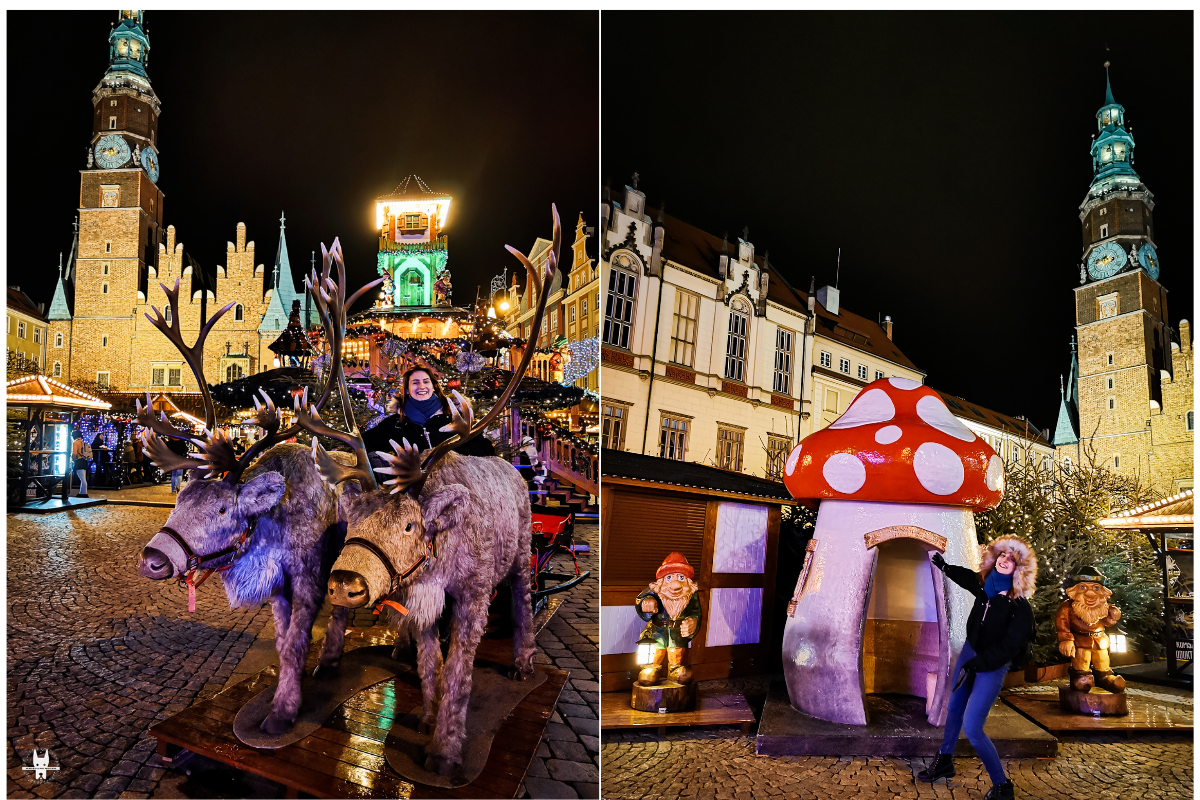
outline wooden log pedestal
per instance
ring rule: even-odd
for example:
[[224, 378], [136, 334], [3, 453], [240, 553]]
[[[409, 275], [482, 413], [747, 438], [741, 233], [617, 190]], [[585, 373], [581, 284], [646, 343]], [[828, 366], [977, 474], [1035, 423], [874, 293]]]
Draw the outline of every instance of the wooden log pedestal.
[[694, 682], [683, 684], [669, 680], [653, 685], [645, 685], [635, 680], [632, 690], [631, 706], [634, 710], [651, 713], [689, 712], [695, 709], [697, 694], [697, 688]]
[[1112, 693], [1104, 690], [1096, 689], [1090, 692], [1079, 692], [1068, 686], [1059, 687], [1059, 704], [1063, 711], [1090, 716], [1126, 716], [1130, 713], [1125, 693]]

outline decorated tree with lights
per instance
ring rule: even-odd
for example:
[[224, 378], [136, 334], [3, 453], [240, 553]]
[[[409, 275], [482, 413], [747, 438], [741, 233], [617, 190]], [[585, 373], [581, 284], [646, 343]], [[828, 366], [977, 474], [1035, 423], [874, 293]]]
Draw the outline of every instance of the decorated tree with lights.
[[1091, 459], [1087, 464], [1066, 469], [1046, 461], [1045, 469], [1028, 462], [1011, 461], [1006, 464], [1006, 486], [1003, 499], [995, 509], [974, 516], [980, 543], [985, 544], [1003, 534], [1016, 534], [1033, 544], [1039, 563], [1038, 586], [1032, 602], [1038, 631], [1032, 659], [1036, 664], [1053, 664], [1065, 659], [1058, 653], [1054, 616], [1065, 597], [1063, 582], [1082, 567], [1095, 566], [1106, 575], [1108, 587], [1114, 592], [1110, 602], [1122, 609], [1123, 616], [1119, 625], [1136, 649], [1152, 655], [1161, 654], [1162, 606], [1160, 567], [1154, 550], [1146, 538], [1129, 532], [1105, 530], [1096, 521], [1154, 498], [1151, 491], [1134, 478], [1097, 467]]

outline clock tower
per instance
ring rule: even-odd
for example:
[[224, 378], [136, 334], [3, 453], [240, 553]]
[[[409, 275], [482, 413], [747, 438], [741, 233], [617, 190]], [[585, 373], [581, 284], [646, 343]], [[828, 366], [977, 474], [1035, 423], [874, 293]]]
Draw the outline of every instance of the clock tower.
[[79, 206], [78, 255], [74, 266], [75, 312], [69, 333], [76, 346], [70, 377], [123, 388], [129, 385], [128, 367], [133, 340], [135, 303], [145, 303], [148, 280], [155, 277], [161, 233], [163, 194], [158, 187], [159, 167], [157, 132], [161, 106], [145, 71], [150, 47], [142, 11], [121, 11], [109, 35], [109, 67], [92, 93], [93, 127], [86, 153], [86, 168], [81, 171]]
[[1134, 140], [1127, 126], [1125, 108], [1116, 102], [1106, 73], [1106, 101], [1096, 114], [1098, 131], [1090, 147], [1094, 177], [1079, 210], [1082, 227], [1082, 257], [1079, 268], [1080, 284], [1075, 290], [1077, 361], [1071, 369], [1077, 376], [1077, 407], [1072, 414], [1075, 431], [1066, 430], [1061, 419], [1054, 440], [1060, 456], [1078, 464], [1092, 457], [1097, 466], [1140, 476], [1144, 484], [1169, 488], [1172, 480], [1154, 463], [1156, 446], [1151, 417], [1164, 413], [1164, 386], [1174, 382], [1172, 330], [1169, 326], [1166, 289], [1159, 283], [1160, 269], [1153, 219], [1154, 198], [1134, 169]]

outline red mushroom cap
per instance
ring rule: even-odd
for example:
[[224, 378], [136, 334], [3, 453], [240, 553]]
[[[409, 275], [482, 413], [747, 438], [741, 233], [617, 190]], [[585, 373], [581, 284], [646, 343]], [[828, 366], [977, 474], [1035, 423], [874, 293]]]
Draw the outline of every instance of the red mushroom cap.
[[990, 446], [955, 417], [935, 391], [912, 380], [896, 377], [871, 382], [833, 424], [804, 438], [790, 453], [784, 468], [784, 484], [796, 499], [847, 499], [884, 502], [967, 506], [980, 513], [999, 504], [1004, 490], [1004, 462]]

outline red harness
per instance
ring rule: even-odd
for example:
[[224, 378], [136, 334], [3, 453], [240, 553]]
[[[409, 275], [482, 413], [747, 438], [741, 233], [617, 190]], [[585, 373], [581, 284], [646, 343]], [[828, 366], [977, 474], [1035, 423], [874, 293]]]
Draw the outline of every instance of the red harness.
[[254, 526], [252, 522], [236, 541], [230, 546], [211, 554], [201, 555], [195, 553], [185, 539], [170, 527], [165, 526], [160, 529], [160, 533], [166, 534], [180, 546], [187, 558], [185, 570], [178, 580], [179, 585], [188, 587], [188, 611], [194, 613], [196, 609], [196, 589], [215, 571], [224, 571], [231, 567], [232, 563], [219, 567], [208, 567], [197, 581], [195, 575], [204, 568], [204, 564], [218, 561], [228, 556], [240, 554], [253, 532]]
[[401, 582], [428, 562], [433, 556], [432, 540], [427, 543], [426, 552], [417, 559], [402, 572], [398, 572], [385, 552], [371, 541], [358, 537], [353, 537], [345, 540], [344, 547], [357, 546], [367, 550], [375, 555], [383, 564], [387, 570], [390, 578], [389, 590], [384, 599], [379, 602], [372, 613], [379, 614], [384, 606], [389, 606], [396, 610], [402, 615], [406, 616], [409, 612], [403, 605], [391, 598], [399, 590]]

